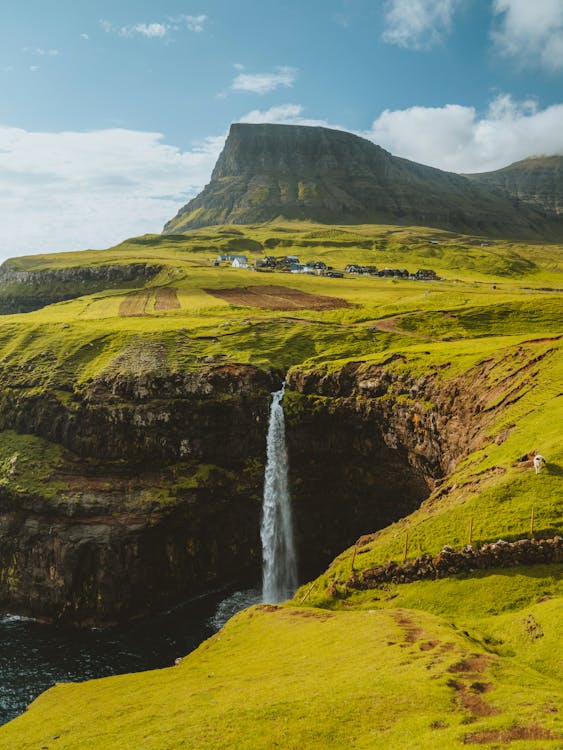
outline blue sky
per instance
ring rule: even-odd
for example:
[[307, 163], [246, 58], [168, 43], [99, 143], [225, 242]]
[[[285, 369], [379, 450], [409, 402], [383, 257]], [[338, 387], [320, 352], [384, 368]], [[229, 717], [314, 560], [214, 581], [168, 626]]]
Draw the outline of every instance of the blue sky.
[[231, 121], [307, 123], [343, 128], [372, 139], [395, 154], [453, 171], [487, 171], [535, 153], [563, 153], [563, 0], [245, 0], [113, 0], [25, 0], [0, 7], [0, 258], [29, 252], [102, 247], [134, 234], [155, 231], [206, 183]]

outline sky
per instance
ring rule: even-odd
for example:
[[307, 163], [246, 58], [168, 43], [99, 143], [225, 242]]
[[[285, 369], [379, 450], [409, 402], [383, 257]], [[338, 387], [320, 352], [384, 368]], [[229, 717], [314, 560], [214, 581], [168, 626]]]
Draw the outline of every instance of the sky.
[[490, 171], [531, 155], [563, 154], [563, 0], [158, 0], [21, 0], [0, 5], [0, 259], [32, 253], [107, 247], [131, 236], [156, 231], [207, 183], [232, 122], [272, 122], [319, 125], [344, 129], [371, 140], [396, 155], [450, 171], [469, 172]]

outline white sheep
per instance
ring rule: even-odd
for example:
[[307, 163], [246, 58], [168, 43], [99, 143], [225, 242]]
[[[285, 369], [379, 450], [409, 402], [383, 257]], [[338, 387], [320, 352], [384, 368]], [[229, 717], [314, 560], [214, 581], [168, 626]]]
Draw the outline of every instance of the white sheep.
[[546, 463], [546, 459], [540, 454], [536, 454], [533, 459], [533, 464], [535, 469], [535, 473], [538, 475], [542, 467], [542, 465]]

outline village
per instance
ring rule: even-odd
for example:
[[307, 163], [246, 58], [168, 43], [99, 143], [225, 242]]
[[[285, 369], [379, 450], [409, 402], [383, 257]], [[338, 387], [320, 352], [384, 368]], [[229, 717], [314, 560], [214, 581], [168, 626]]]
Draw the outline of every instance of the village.
[[343, 271], [337, 270], [321, 261], [312, 260], [302, 264], [297, 256], [288, 255], [282, 257], [266, 256], [249, 263], [248, 256], [239, 254], [222, 254], [214, 262], [215, 267], [226, 263], [234, 268], [263, 272], [271, 272], [275, 271], [289, 273], [323, 276], [334, 278], [343, 278], [347, 275], [379, 277], [397, 279], [406, 279], [422, 281], [431, 281], [442, 280], [433, 269], [419, 269], [413, 274], [406, 269], [388, 268], [379, 269], [375, 266], [369, 265], [348, 264]]

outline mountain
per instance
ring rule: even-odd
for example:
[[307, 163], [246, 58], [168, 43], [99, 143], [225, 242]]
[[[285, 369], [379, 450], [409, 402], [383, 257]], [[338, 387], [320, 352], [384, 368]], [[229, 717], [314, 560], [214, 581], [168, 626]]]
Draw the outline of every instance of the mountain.
[[213, 171], [210, 183], [164, 227], [164, 233], [173, 234], [204, 226], [224, 224], [249, 224], [265, 222], [280, 218], [338, 224], [378, 223], [420, 225], [473, 233], [527, 237], [549, 236], [554, 230], [546, 228], [546, 217], [531, 209], [516, 208], [508, 197], [492, 192], [475, 180], [396, 157], [370, 141], [346, 132], [319, 127], [263, 124], [233, 124], [223, 150]]
[[521, 206], [525, 206], [545, 212], [548, 216], [563, 217], [563, 156], [543, 156], [525, 159], [512, 164], [502, 169], [493, 172], [464, 175], [471, 181], [515, 201]]

